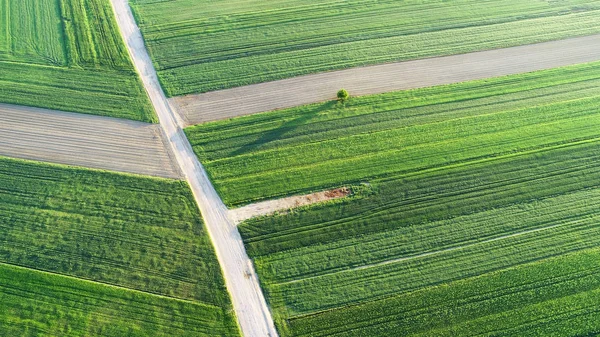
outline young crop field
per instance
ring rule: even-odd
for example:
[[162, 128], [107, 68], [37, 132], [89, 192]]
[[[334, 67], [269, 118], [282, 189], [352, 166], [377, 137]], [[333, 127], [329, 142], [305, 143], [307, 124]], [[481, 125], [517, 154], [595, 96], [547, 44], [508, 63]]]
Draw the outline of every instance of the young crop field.
[[342, 68], [498, 48], [600, 33], [600, 1], [588, 0], [536, 1], [509, 0], [499, 1], [456, 0], [450, 1], [436, 0], [382, 1], [364, 0], [341, 1], [337, 0], [275, 0], [266, 2], [261, 0], [237, 0], [215, 1], [177, 0], [170, 1], [132, 0], [131, 4], [166, 94], [170, 96], [209, 91]]
[[220, 336], [236, 336], [236, 321], [221, 308], [197, 302], [185, 301], [130, 290], [12, 266], [0, 264], [0, 302], [2, 306], [0, 313], [1, 336], [159, 336], [169, 337], [190, 335], [203, 337]]
[[150, 102], [132, 65], [114, 19], [110, 2], [105, 0], [0, 0], [0, 72], [2, 76], [0, 83], [0, 102], [125, 118], [149, 122], [157, 121]]
[[592, 63], [544, 71], [414, 90], [354, 98], [342, 106], [334, 101], [194, 126], [185, 130], [201, 161], [206, 167], [218, 191], [228, 205], [239, 205], [257, 200], [310, 192], [377, 179], [408, 175], [449, 166], [559, 146], [573, 142], [598, 138], [600, 134], [597, 102], [600, 95], [600, 63]]
[[594, 263], [599, 253], [600, 236], [598, 208], [600, 204], [600, 141], [598, 100], [600, 80], [599, 62], [537, 72], [429, 88], [354, 98], [344, 104], [329, 102], [194, 126], [185, 130], [223, 198], [229, 205], [340, 186], [352, 186], [355, 193], [350, 197], [284, 214], [248, 220], [239, 226], [247, 249], [253, 259], [282, 336], [464, 336], [482, 334], [547, 336], [550, 330], [556, 336], [586, 335], [598, 330], [598, 274]]
[[[238, 336], [238, 330], [217, 260], [189, 187], [182, 181], [127, 175], [0, 158], [0, 269], [2, 309], [0, 320], [20, 335], [31, 330], [57, 333], [66, 329], [75, 335], [92, 333], [122, 335], [117, 331], [129, 331], [134, 335], [154, 334], [155, 330], [167, 336], [189, 326], [186, 332], [198, 330], [199, 335], [213, 336], [215, 331], [220, 331], [222, 336]], [[28, 269], [15, 269], [9, 265], [23, 267]]]

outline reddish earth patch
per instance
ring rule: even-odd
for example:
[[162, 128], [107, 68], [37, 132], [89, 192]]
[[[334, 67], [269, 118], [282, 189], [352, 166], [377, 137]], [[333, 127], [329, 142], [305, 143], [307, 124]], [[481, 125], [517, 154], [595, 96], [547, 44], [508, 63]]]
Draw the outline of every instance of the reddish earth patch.
[[248, 205], [235, 209], [230, 210], [229, 213], [232, 220], [238, 223], [257, 216], [266, 215], [288, 210], [299, 207], [326, 201], [345, 197], [351, 195], [351, 190], [346, 187], [342, 187], [336, 189], [325, 191], [316, 192], [311, 194], [287, 197], [282, 199], [270, 200]]

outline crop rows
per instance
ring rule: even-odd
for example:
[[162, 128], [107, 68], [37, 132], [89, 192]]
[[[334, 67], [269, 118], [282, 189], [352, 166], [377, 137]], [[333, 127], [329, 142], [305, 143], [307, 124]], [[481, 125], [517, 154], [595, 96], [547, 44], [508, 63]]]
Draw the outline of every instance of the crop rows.
[[[62, 32], [60, 18], [60, 10], [56, 0], [24, 0], [20, 1], [0, 0], [0, 16], [2, 20], [0, 27], [0, 52], [0, 60], [14, 60], [33, 63], [63, 66], [67, 64], [67, 59], [64, 46], [62, 42]], [[17, 15], [10, 13], [19, 13]]]
[[[535, 295], [537, 290], [510, 291], [501, 287], [482, 301], [483, 310], [464, 304], [451, 292], [441, 298], [447, 302], [429, 306], [425, 301], [417, 310], [403, 300], [444, 287], [467, 284], [506, 269], [527, 270], [526, 264], [591, 249], [600, 245], [597, 210], [600, 205], [600, 136], [597, 123], [600, 76], [595, 63], [519, 75], [352, 99], [344, 105], [329, 102], [201, 125], [185, 130], [224, 199], [231, 204], [342, 185], [352, 185], [354, 196], [280, 215], [251, 219], [239, 225], [248, 253], [253, 259], [282, 336], [388, 336], [392, 330], [399, 335], [448, 336], [497, 331], [502, 335], [543, 334], [556, 325], [559, 335], [577, 331], [593, 331], [597, 310], [589, 305], [599, 296], [596, 283], [580, 284], [593, 276], [566, 277], [564, 285], [547, 281], [548, 274], [542, 275], [543, 291], [561, 296], [537, 298], [526, 306], [494, 306], [513, 295], [516, 300]], [[441, 315], [449, 317], [427, 327], [425, 322]], [[506, 326], [513, 315], [522, 320], [520, 325]], [[396, 310], [377, 310], [389, 300]], [[561, 305], [573, 305], [573, 311], [560, 309]]]
[[381, 335], [416, 336], [467, 336], [492, 333], [496, 336], [545, 336], [549, 335], [560, 336], [582, 335], [600, 329], [597, 303], [600, 298], [600, 281], [597, 261], [600, 256], [600, 251], [596, 248], [519, 266], [505, 271], [490, 273], [479, 277], [455, 282], [363, 304], [291, 319], [282, 336], [377, 336]]
[[[0, 159], [0, 262], [51, 272], [195, 302], [230, 310], [231, 306], [215, 255], [190, 191], [183, 181], [147, 178], [6, 159]], [[228, 313], [223, 322], [231, 320]]]
[[108, 119], [95, 116], [20, 106], [0, 104], [0, 156], [34, 160], [138, 174], [170, 178], [180, 178], [181, 174], [169, 151], [168, 145], [158, 125], [117, 119]]
[[314, 1], [306, 4], [280, 0], [267, 2], [231, 0], [217, 3], [204, 3], [200, 7], [194, 0], [162, 1], [133, 0], [132, 6], [166, 93], [171, 96], [214, 90], [348, 67], [498, 48], [593, 34], [600, 32], [596, 23], [600, 17], [600, 2], [592, 0], [570, 0], [558, 2], [511, 0], [491, 3], [472, 0], [446, 2], [440, 1]]
[[[355, 305], [479, 275], [566, 253], [597, 247], [600, 242], [597, 211], [600, 201], [597, 163], [600, 158], [600, 143], [596, 141], [475, 164], [418, 175], [400, 180], [374, 181], [375, 195], [358, 196], [342, 203], [328, 204], [285, 215], [251, 220], [240, 226], [249, 252], [253, 257], [281, 329], [297, 318], [309, 320], [327, 310], [345, 310]], [[363, 313], [371, 320], [385, 319], [372, 312]]]
[[235, 319], [222, 308], [204, 304], [167, 298], [56, 275], [0, 264], [0, 300], [3, 310], [0, 311], [1, 336], [63, 336], [70, 335], [103, 336], [179, 336], [192, 334], [200, 337], [219, 336], [238, 336]]
[[331, 102], [243, 117], [235, 120], [203, 124], [185, 130], [196, 152], [208, 171], [217, 189], [228, 205], [239, 205], [257, 200], [326, 189], [373, 179], [410, 173], [481, 159], [538, 149], [598, 137], [598, 109], [595, 103], [600, 95], [600, 73], [595, 63], [547, 71], [410, 91], [355, 98], [344, 107]]
[[[599, 220], [595, 214], [599, 201], [597, 180], [600, 174], [596, 164], [599, 159], [599, 143], [595, 142], [523, 156], [435, 172], [398, 181], [375, 183], [378, 194], [347, 201], [345, 205], [331, 204], [290, 215], [249, 221], [240, 227], [250, 255], [255, 257], [257, 268], [272, 297], [270, 302], [283, 305], [292, 313], [305, 313], [378, 297], [505, 267], [569, 250], [586, 248], [598, 243], [600, 235], [593, 226]], [[432, 251], [437, 254], [418, 256]], [[498, 239], [517, 233], [524, 234]], [[533, 229], [545, 229], [529, 233]]]
[[6, 50], [0, 45], [0, 71], [2, 78], [0, 85], [0, 102], [125, 118], [148, 122], [157, 121], [148, 98], [132, 65], [116, 25], [109, 0], [28, 0], [20, 1], [0, 0], [0, 15], [3, 19]]
[[[561, 148], [442, 170], [403, 179], [373, 183], [376, 195], [357, 196], [342, 203], [328, 204], [285, 215], [255, 219], [242, 224], [241, 228], [249, 253], [253, 257], [281, 330], [298, 319], [319, 330], [318, 326], [307, 322], [323, 313], [339, 312], [340, 318], [347, 309], [373, 301], [491, 272], [571, 252], [597, 247], [600, 242], [597, 211], [600, 201], [599, 184], [600, 172], [597, 168], [600, 152], [600, 142], [589, 142]], [[371, 310], [357, 317], [373, 322], [386, 319]], [[380, 330], [370, 336], [387, 335], [388, 330]], [[329, 324], [342, 324], [342, 319]]]

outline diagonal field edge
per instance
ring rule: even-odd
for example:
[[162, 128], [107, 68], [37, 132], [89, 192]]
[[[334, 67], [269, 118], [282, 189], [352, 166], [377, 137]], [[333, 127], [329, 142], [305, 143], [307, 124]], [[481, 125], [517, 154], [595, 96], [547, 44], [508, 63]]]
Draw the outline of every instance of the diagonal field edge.
[[130, 288], [125, 287], [114, 284], [102, 282], [84, 278], [71, 276], [65, 274], [48, 271], [34, 268], [27, 267], [16, 264], [8, 263], [4, 262], [0, 262], [0, 265], [2, 265], [38, 273], [46, 274], [77, 281], [80, 282], [90, 283], [100, 285], [104, 287], [108, 287], [122, 290], [166, 299], [172, 301], [176, 301], [180, 302], [191, 303], [195, 305], [203, 306], [208, 308], [217, 309], [221, 310], [222, 308], [211, 304], [195, 300], [190, 300], [174, 297], [164, 295], [146, 291]]
[[189, 184], [204, 219], [207, 230], [213, 244], [228, 289], [241, 331], [245, 337], [278, 337], [271, 314], [259, 284], [258, 277], [246, 252], [240, 235], [226, 208], [209, 179], [203, 167], [197, 158], [181, 127], [181, 123], [171, 107], [159, 83], [156, 71], [148, 54], [140, 31], [137, 26], [127, 0], [111, 0], [119, 28], [134, 64], [159, 118], [160, 126], [166, 135], [181, 169]]

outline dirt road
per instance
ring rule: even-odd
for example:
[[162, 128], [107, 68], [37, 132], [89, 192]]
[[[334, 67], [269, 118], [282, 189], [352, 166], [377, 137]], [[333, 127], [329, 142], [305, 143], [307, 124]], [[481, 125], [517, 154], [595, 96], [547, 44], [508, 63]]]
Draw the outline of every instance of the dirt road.
[[239, 233], [233, 222], [228, 216], [228, 211], [211, 184], [204, 169], [197, 159], [174, 114], [159, 84], [154, 67], [146, 50], [139, 30], [132, 15], [131, 10], [126, 0], [111, 0], [115, 11], [118, 24], [136, 68], [140, 75], [157, 113], [162, 127], [169, 140], [181, 169], [188, 181], [201, 211], [216, 251], [242, 332], [246, 337], [258, 337], [277, 336], [271, 315], [259, 285], [258, 279], [250, 260], [247, 255]]
[[334, 98], [338, 89], [344, 88], [354, 95], [363, 95], [452, 83], [539, 70], [600, 60], [600, 35], [589, 36], [523, 46], [450, 56], [379, 65], [322, 73], [195, 95], [182, 96], [170, 99], [172, 105], [181, 113], [187, 126], [199, 123], [328, 100]]
[[41, 109], [29, 107], [0, 104], [0, 155], [4, 156], [78, 166], [170, 178], [182, 178], [180, 171], [173, 158], [164, 136], [158, 125], [105, 117]]

